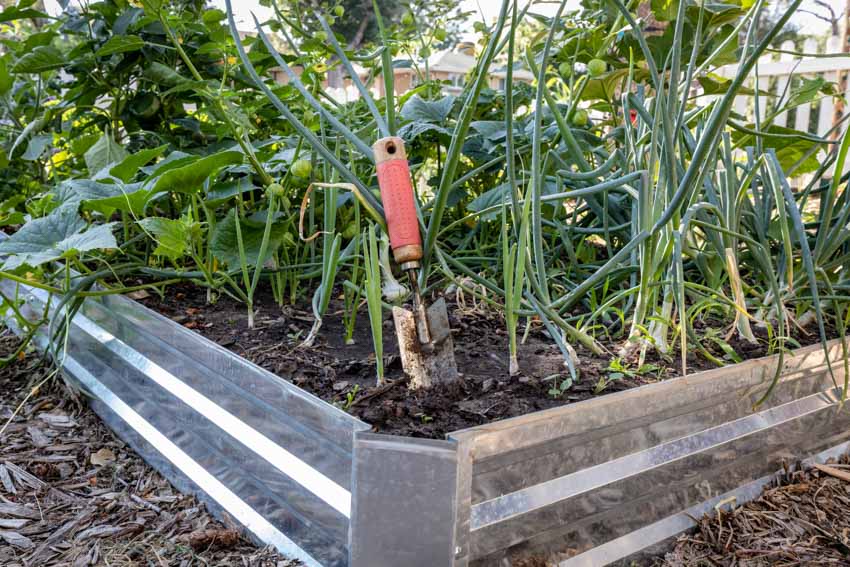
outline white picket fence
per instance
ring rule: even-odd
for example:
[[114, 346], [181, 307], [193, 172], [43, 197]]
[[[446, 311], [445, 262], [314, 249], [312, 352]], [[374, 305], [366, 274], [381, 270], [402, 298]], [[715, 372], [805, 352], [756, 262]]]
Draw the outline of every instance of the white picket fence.
[[[735, 103], [735, 111], [753, 121], [755, 104], [759, 104], [759, 114], [763, 119], [768, 110], [781, 107], [787, 102], [790, 93], [789, 84], [793, 76], [812, 78], [819, 76], [830, 82], [839, 83], [839, 73], [850, 70], [850, 58], [838, 57], [827, 58], [799, 57], [786, 53], [768, 53], [761, 58], [757, 67], [759, 91], [769, 92], [774, 96], [737, 96]], [[836, 100], [831, 96], [822, 96], [809, 103], [798, 106], [794, 112], [793, 123], [790, 123], [788, 113], [784, 112], [775, 118], [774, 124], [807, 132], [822, 137], [826, 136], [833, 127]], [[841, 52], [841, 41], [839, 37], [833, 36], [828, 39], [825, 50], [821, 49], [815, 39], [808, 39], [805, 43], [802, 53], [822, 53], [833, 54]], [[737, 71], [737, 65], [728, 65], [720, 68], [717, 74], [729, 78], [733, 77]], [[781, 47], [781, 51], [798, 51], [792, 41], [785, 41]], [[748, 81], [747, 87], [754, 88], [755, 81], [754, 76]], [[850, 99], [850, 87], [845, 95]]]

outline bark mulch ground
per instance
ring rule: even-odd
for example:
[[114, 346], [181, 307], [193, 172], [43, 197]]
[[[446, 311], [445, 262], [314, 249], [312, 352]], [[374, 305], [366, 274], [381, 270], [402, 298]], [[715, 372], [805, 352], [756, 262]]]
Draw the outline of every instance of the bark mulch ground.
[[659, 565], [670, 566], [738, 566], [742, 567], [827, 565], [850, 566], [850, 456], [845, 456], [837, 462], [794, 471], [787, 471], [756, 500], [730, 510], [722, 510], [713, 515], [703, 517], [694, 531], [680, 537], [673, 551], [669, 553]]
[[[55, 377], [34, 351], [0, 369], [0, 562], [4, 567], [109, 565], [172, 566], [207, 565], [211, 566], [296, 567], [297, 562], [284, 558], [271, 549], [260, 549], [241, 537], [238, 532], [215, 521], [193, 497], [182, 495], [113, 434], [90, 409]], [[18, 341], [4, 329], [0, 338], [0, 357], [12, 353]]]

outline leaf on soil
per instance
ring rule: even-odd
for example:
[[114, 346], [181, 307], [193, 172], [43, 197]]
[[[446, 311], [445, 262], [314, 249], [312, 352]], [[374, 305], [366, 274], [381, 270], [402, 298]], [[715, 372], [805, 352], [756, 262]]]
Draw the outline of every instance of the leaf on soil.
[[139, 300], [146, 299], [150, 297], [150, 293], [143, 289], [141, 290], [134, 291], [126, 294], [127, 297], [134, 300]]
[[92, 465], [99, 466], [104, 466], [115, 462], [116, 458], [115, 454], [111, 450], [107, 448], [103, 448], [94, 453], [90, 457], [90, 461]]
[[66, 414], [52, 413], [40, 413], [37, 417], [43, 421], [44, 421], [53, 427], [64, 428], [70, 428], [77, 425], [76, 421], [70, 416]]
[[212, 548], [220, 549], [232, 547], [238, 544], [240, 537], [238, 531], [231, 529], [212, 529], [198, 530], [187, 535], [184, 539], [189, 546], [196, 551], [206, 550]]

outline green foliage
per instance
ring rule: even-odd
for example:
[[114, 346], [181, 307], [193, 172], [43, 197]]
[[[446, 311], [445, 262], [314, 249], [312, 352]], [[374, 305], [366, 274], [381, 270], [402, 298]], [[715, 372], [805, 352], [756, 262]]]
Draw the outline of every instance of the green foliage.
[[127, 156], [127, 152], [107, 133], [100, 137], [100, 139], [85, 152], [84, 157], [87, 169], [93, 173], [99, 172], [107, 166], [124, 160]]
[[157, 245], [153, 253], [158, 256], [164, 256], [174, 262], [186, 255], [191, 249], [192, 243], [197, 236], [198, 228], [197, 224], [183, 218], [175, 220], [161, 217], [147, 217], [138, 222], [141, 228], [151, 234]]
[[225, 265], [234, 268], [239, 267], [241, 262], [240, 247], [238, 243], [241, 237], [245, 260], [249, 266], [263, 265], [282, 242], [282, 235], [279, 233], [272, 235], [266, 251], [261, 259], [260, 252], [262, 246], [265, 223], [243, 219], [237, 230], [236, 211], [232, 209], [221, 221], [217, 223], [210, 244], [211, 250], [214, 256]]
[[38, 46], [32, 51], [19, 58], [12, 67], [11, 71], [16, 74], [35, 73], [40, 73], [60, 68], [65, 64], [65, 59], [59, 50], [51, 46]]
[[8, 239], [0, 243], [0, 254], [10, 254], [2, 267], [6, 270], [12, 270], [24, 265], [35, 267], [65, 257], [73, 257], [80, 253], [95, 250], [116, 248], [118, 243], [112, 233], [114, 225], [110, 223], [95, 226], [86, 230], [86, 224], [71, 208], [60, 208], [49, 215], [27, 223]]
[[[378, 379], [383, 380], [382, 288], [393, 269], [381, 271], [378, 241], [386, 223], [377, 185], [372, 144], [381, 137], [398, 134], [406, 143], [425, 248], [420, 287], [438, 291], [452, 282], [485, 297], [504, 312], [511, 374], [519, 373], [518, 322], [544, 330], [564, 355], [571, 377], [555, 381], [549, 394], [560, 398], [580, 378], [573, 343], [602, 354], [598, 340], [621, 340], [628, 365], [617, 359], [594, 387], [601, 392], [618, 379], [648, 371], [643, 359], [650, 348], [668, 358], [676, 342], [715, 363], [736, 360], [729, 333], [757, 342], [750, 325], [768, 328], [770, 345], [781, 353], [791, 344], [791, 312], [814, 311], [822, 339], [829, 322], [840, 329], [847, 319], [850, 205], [845, 179], [824, 180], [834, 162], [842, 172], [850, 141], [833, 153], [833, 142], [774, 124], [779, 114], [837, 93], [834, 86], [820, 78], [796, 80], [785, 99], [773, 98], [753, 124], [733, 112], [734, 97], [756, 95], [743, 81], [767, 47], [780, 40], [790, 13], [768, 18], [778, 25], [764, 31], [762, 3], [718, 2], [710, 5], [653, 0], [651, 19], [620, 0], [584, 0], [580, 10], [541, 17], [506, 1], [496, 21], [475, 24], [477, 62], [460, 88], [428, 78], [429, 55], [453, 43], [460, 25], [453, 2], [342, 1], [268, 2], [275, 14], [255, 35], [239, 33], [226, 14], [193, 1], [128, 3], [106, 0], [33, 25], [30, 19], [44, 17], [29, 7], [5, 9], [0, 19], [12, 23], [0, 63], [0, 111], [3, 121], [0, 179], [0, 225], [18, 230], [0, 246], [8, 270], [34, 269], [53, 286], [74, 268], [89, 273], [120, 262], [122, 273], [198, 279], [213, 297], [225, 292], [245, 302], [250, 323], [259, 282], [269, 281], [277, 302], [312, 302], [316, 323], [307, 340], [312, 342], [342, 283], [348, 339], [364, 295], [373, 333]], [[393, 69], [404, 68], [416, 79], [411, 91], [375, 98], [374, 86], [393, 92]], [[362, 96], [354, 102], [335, 102], [327, 89], [349, 81]], [[726, 78], [711, 72], [730, 61], [738, 64], [738, 75]], [[789, 179], [808, 172], [811, 182], [792, 192]], [[271, 69], [289, 74], [286, 84], [270, 80]], [[501, 76], [509, 90], [491, 89]], [[323, 188], [322, 199], [309, 198], [315, 187]]]

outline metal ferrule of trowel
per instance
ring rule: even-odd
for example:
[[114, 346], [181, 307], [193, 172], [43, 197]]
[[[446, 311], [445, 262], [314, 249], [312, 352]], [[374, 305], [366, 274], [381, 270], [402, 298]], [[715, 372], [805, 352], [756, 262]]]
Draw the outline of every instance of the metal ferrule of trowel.
[[445, 300], [440, 298], [429, 306], [425, 306], [418, 284], [418, 276], [423, 250], [410, 173], [403, 142], [398, 136], [379, 139], [373, 146], [379, 183], [394, 260], [409, 277], [413, 300], [412, 310], [397, 306], [393, 308], [393, 315], [403, 368], [410, 378], [412, 388], [427, 387], [453, 381], [458, 377]]

